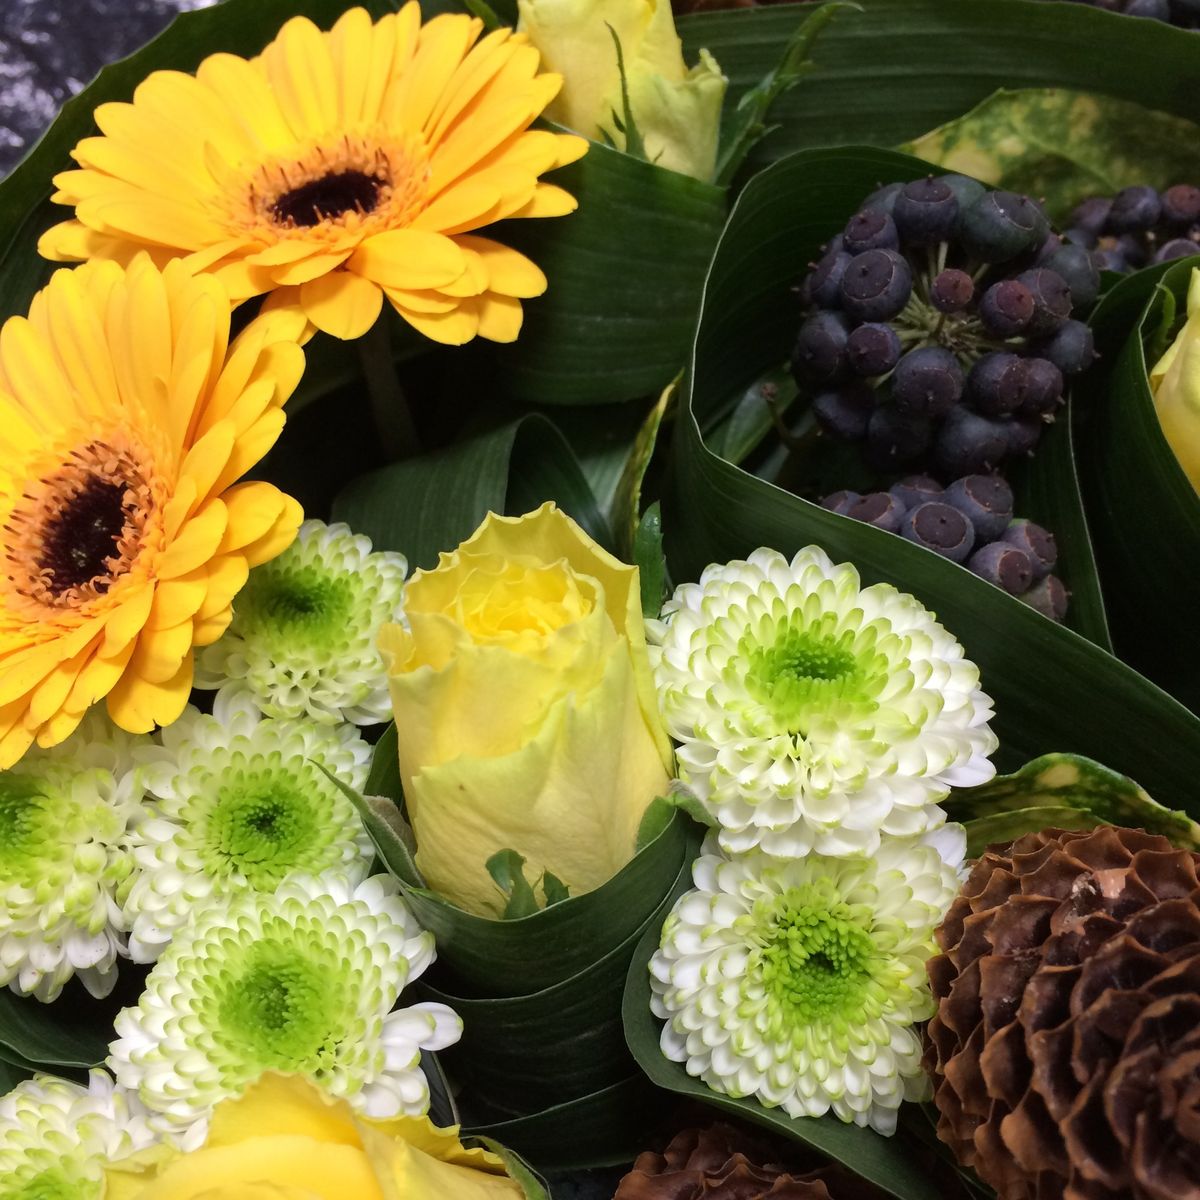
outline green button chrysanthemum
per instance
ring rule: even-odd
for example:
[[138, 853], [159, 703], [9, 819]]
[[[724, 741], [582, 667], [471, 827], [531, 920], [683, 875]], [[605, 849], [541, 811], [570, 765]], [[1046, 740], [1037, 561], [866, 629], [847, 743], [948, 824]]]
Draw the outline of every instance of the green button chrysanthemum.
[[961, 826], [947, 825], [918, 839], [884, 838], [873, 858], [833, 858], [815, 855], [787, 862], [756, 851], [725, 859], [711, 838], [692, 869], [696, 888], [681, 897], [664, 923], [661, 947], [651, 960], [652, 1010], [667, 1021], [660, 1036], [663, 1053], [716, 1091], [735, 1097], [753, 1097], [794, 1117], [834, 1113], [843, 1120], [893, 1133], [900, 1102], [925, 1096], [921, 1039], [914, 1025], [933, 1014], [924, 961], [935, 952], [933, 932], [958, 889], [966, 841]]
[[162, 732], [161, 744], [139, 749], [140, 779], [147, 798], [131, 825], [128, 841], [136, 869], [119, 895], [129, 938], [129, 956], [136, 962], [154, 962], [177, 929], [189, 919], [198, 902], [247, 890], [271, 892], [290, 876], [338, 872], [354, 885], [366, 877], [375, 852], [354, 806], [320, 768], [357, 790], [365, 784], [372, 750], [349, 725], [319, 725], [310, 721], [263, 718], [248, 697], [223, 694], [218, 694], [211, 717], [191, 708]]
[[289, 879], [272, 893], [244, 892], [225, 903], [209, 902], [174, 938], [151, 971], [138, 1005], [118, 1013], [108, 1061], [119, 1083], [137, 1093], [150, 1114], [150, 1127], [192, 1149], [202, 1141], [213, 1106], [268, 1070], [302, 1074], [374, 1119], [427, 1111], [429, 1086], [419, 1064], [421, 1050], [439, 1050], [459, 1039], [462, 1023], [447, 1006], [427, 1002], [393, 1011], [402, 989], [434, 960], [433, 936], [420, 930], [390, 877], [376, 876], [352, 887], [341, 877]]
[[90, 714], [69, 740], [49, 750], [33, 749], [0, 777], [0, 984], [45, 1001], [55, 1000], [70, 977], [77, 975], [94, 997], [106, 996], [114, 986], [122, 943], [115, 894], [133, 867], [122, 845], [128, 822], [137, 810], [140, 796], [131, 756], [132, 739], [111, 725], [102, 714]]
[[103, 1167], [112, 1160], [138, 1152], [154, 1141], [139, 1101], [122, 1090], [103, 1071], [91, 1071], [88, 1088], [44, 1074], [25, 1081], [0, 1098], [0, 1200], [101, 1200], [105, 1193]]
[[789, 561], [775, 550], [759, 549], [746, 560], [707, 567], [698, 584], [681, 585], [664, 608], [664, 619], [647, 623], [660, 698], [670, 732], [679, 742], [679, 773], [719, 824], [721, 847], [731, 854], [756, 848], [784, 857], [873, 853], [882, 835], [915, 836], [945, 821], [937, 802], [953, 787], [980, 784], [995, 774], [988, 757], [998, 742], [988, 726], [992, 701], [980, 690], [978, 668], [964, 658], [962, 646], [913, 598], [884, 583], [863, 588], [853, 565], [836, 565], [817, 547], [808, 547]]
[[347, 525], [310, 520], [302, 523], [297, 538], [283, 554], [253, 569], [234, 602], [233, 619], [225, 634], [197, 657], [195, 686], [248, 695], [265, 714], [273, 717], [306, 718], [325, 723], [348, 721], [362, 726], [389, 720], [391, 712], [385, 667], [375, 643], [380, 626], [400, 619], [407, 561], [398, 553], [373, 552], [369, 538], [353, 534]]

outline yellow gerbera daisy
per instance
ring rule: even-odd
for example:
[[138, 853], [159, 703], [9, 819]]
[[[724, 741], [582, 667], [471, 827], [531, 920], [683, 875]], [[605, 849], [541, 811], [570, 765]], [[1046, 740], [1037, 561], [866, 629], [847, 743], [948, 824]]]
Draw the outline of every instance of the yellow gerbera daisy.
[[125, 259], [145, 247], [159, 259], [183, 255], [191, 271], [214, 271], [237, 301], [273, 291], [272, 307], [297, 303], [315, 326], [342, 339], [360, 336], [375, 322], [385, 296], [411, 325], [437, 341], [458, 345], [478, 335], [501, 343], [516, 338], [522, 319], [521, 299], [539, 295], [547, 288], [544, 274], [521, 253], [469, 232], [504, 218], [565, 215], [576, 207], [572, 196], [538, 177], [583, 155], [585, 139], [528, 129], [561, 87], [560, 75], [538, 73], [539, 55], [523, 35], [502, 28], [479, 40], [483, 22], [463, 14], [441, 15], [422, 26], [417, 2], [374, 23], [363, 8], [351, 9], [325, 34], [306, 18], [292, 18], [255, 60], [217, 53], [202, 62], [195, 76], [169, 71], [154, 72], [136, 89], [132, 103], [102, 104], [94, 116], [104, 136], [82, 140], [72, 153], [82, 168], [57, 175], [55, 201], [75, 206], [76, 218], [51, 228], [38, 244], [42, 254], [55, 260]]
[[126, 269], [109, 262], [58, 271], [33, 301], [27, 318], [13, 316], [0, 330], [0, 513], [6, 561], [0, 583], [0, 769], [12, 765], [34, 741], [49, 747], [68, 737], [90, 705], [104, 697], [116, 725], [140, 733], [178, 717], [191, 687], [193, 646], [214, 642], [231, 619], [231, 602], [252, 566], [272, 557], [290, 544], [303, 517], [298, 503], [266, 482], [235, 483], [275, 443], [284, 422], [282, 406], [302, 375], [304, 360], [298, 341], [306, 325], [297, 312], [261, 315], [230, 345], [230, 304], [221, 283], [172, 263], [162, 272], [143, 254]]

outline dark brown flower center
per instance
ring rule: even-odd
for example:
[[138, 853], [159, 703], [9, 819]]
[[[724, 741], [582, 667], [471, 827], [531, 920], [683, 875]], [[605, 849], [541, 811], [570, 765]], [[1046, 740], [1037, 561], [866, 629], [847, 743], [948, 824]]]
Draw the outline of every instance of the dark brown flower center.
[[50, 575], [46, 585], [55, 596], [95, 580], [97, 591], [106, 591], [110, 582], [107, 578], [110, 558], [119, 557], [118, 541], [126, 523], [126, 487], [94, 475], [87, 478], [59, 512], [49, 518], [43, 531], [39, 567]]
[[313, 227], [326, 220], [333, 220], [349, 212], [370, 213], [375, 209], [384, 180], [358, 170], [344, 170], [327, 174], [284, 193], [275, 200], [271, 212], [280, 224], [304, 227]]

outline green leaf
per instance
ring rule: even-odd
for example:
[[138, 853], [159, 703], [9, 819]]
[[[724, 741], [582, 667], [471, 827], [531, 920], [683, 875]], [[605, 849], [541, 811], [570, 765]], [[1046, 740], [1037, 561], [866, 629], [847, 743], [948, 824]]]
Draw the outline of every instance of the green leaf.
[[518, 1182], [524, 1192], [525, 1200], [552, 1200], [544, 1182], [519, 1155], [493, 1139], [485, 1137], [476, 1139], [487, 1149], [496, 1154], [501, 1158], [509, 1175]]
[[736, 105], [731, 123], [724, 133], [715, 178], [720, 186], [729, 186], [751, 151], [770, 131], [766, 123], [768, 115], [779, 97], [797, 85], [812, 66], [809, 57], [818, 38], [826, 26], [843, 9], [863, 10], [859, 5], [840, 0], [830, 0], [814, 10], [810, 10], [787, 42], [779, 60], [755, 86], [741, 96]]
[[1081, 199], [1092, 194], [1112, 195], [1126, 186], [1145, 183], [1162, 190], [1182, 180], [1200, 179], [1200, 145], [1197, 125], [1191, 120], [1147, 109], [1138, 104], [1100, 94], [1053, 88], [1000, 90], [973, 110], [900, 148], [950, 171], [959, 171], [989, 184], [1043, 199], [1052, 218], [1062, 222]]
[[633, 545], [633, 561], [638, 566], [643, 615], [649, 619], [657, 618], [661, 610], [665, 591], [665, 565], [660, 504], [656, 501], [645, 512], [638, 526]]
[[36, 1072], [23, 1066], [19, 1066], [0, 1059], [0, 1095], [6, 1094], [14, 1089], [20, 1082], [31, 1077]]
[[578, 198], [578, 211], [559, 219], [502, 223], [493, 236], [531, 256], [550, 280], [546, 296], [525, 303], [526, 318], [520, 337], [513, 345], [486, 352], [495, 368], [488, 385], [519, 401], [555, 405], [614, 403], [661, 392], [682, 367], [695, 319], [702, 280], [726, 211], [724, 190], [593, 142], [584, 159], [552, 174], [552, 181]]
[[[660, 1047], [661, 1023], [650, 1010], [651, 987], [648, 964], [661, 939], [661, 923], [648, 927], [633, 954], [622, 1000], [622, 1014], [627, 1045], [643, 1072], [657, 1086], [731, 1114], [817, 1149], [902, 1200], [927, 1200], [932, 1194], [947, 1200], [958, 1195], [946, 1175], [939, 1190], [930, 1191], [930, 1171], [936, 1169], [940, 1176], [945, 1171], [917, 1161], [913, 1145], [900, 1135], [888, 1139], [870, 1130], [843, 1123], [832, 1115], [820, 1118], [789, 1118], [779, 1110], [765, 1108], [752, 1099], [736, 1099], [716, 1093], [688, 1073], [684, 1064], [666, 1059]], [[677, 884], [676, 897], [692, 885], [689, 872]]]
[[1132, 780], [1086, 757], [1066, 754], [1048, 754], [1029, 763], [1012, 775], [1000, 776], [976, 788], [956, 790], [943, 804], [950, 819], [966, 824], [970, 855], [978, 855], [986, 845], [1050, 827], [1083, 828], [1098, 824], [1129, 826], [1165, 836], [1178, 846], [1200, 850], [1200, 826], [1185, 814], [1161, 806]]
[[619, 36], [611, 24], [606, 22], [615, 50], [621, 90], [622, 110], [620, 114], [613, 112], [614, 121], [624, 136], [625, 142], [623, 149], [626, 154], [639, 159], [647, 160], [644, 142], [634, 116], [629, 94], [624, 55]]
[[485, 864], [489, 873], [507, 900], [503, 914], [504, 919], [517, 919], [529, 916], [540, 910], [533, 888], [523, 873], [525, 858], [512, 849], [503, 849], [490, 857]]
[[[690, 374], [692, 388], [678, 422], [671, 484], [663, 507], [668, 561], [675, 580], [696, 579], [707, 564], [742, 557], [762, 545], [788, 553], [817, 542], [837, 561], [853, 561], [867, 584], [885, 580], [919, 598], [960, 641], [981, 670], [983, 688], [995, 700], [1000, 766], [1012, 770], [1040, 754], [1058, 750], [1088, 755], [1140, 780], [1162, 803], [1200, 813], [1192, 765], [1200, 758], [1200, 720], [1149, 681], [1074, 631], [1055, 624], [968, 572], [896, 536], [834, 514], [752, 476], [714, 454], [701, 433], [732, 409], [747, 387], [767, 368], [785, 361], [794, 334], [795, 316], [789, 290], [802, 275], [814, 252], [878, 180], [915, 177], [925, 170], [920, 162], [881, 150], [843, 148], [802, 152], [765, 170], [745, 187], [718, 248], [708, 279]], [[1045, 485], [1057, 495], [1053, 529], [1068, 515], [1074, 481], [1062, 471]], [[1074, 545], [1069, 586], [1080, 589], [1079, 564], [1086, 560], [1087, 545]], [[1048, 449], [1034, 459], [1030, 470], [1057, 463]], [[1049, 434], [1060, 438], [1067, 425], [1061, 421]], [[1128, 498], [1132, 485], [1114, 494]]]
[[376, 549], [404, 552], [413, 567], [432, 568], [441, 552], [449, 552], [473, 533], [489, 512], [519, 514], [532, 510], [551, 498], [601, 544], [611, 546], [611, 532], [567, 443], [553, 423], [534, 413], [486, 434], [455, 444], [447, 450], [399, 462], [360, 477], [347, 487], [333, 503], [333, 518], [370, 537]]
[[[860, 143], [890, 146], [906, 142], [964, 114], [1001, 88], [1059, 87], [1100, 93], [1191, 120], [1197, 118], [1194, 90], [1196, 43], [1192, 32], [1155, 21], [1137, 20], [1079, 4], [1049, 4], [1034, 0], [868, 0], [862, 12], [844, 11], [823, 33], [813, 53], [814, 66], [802, 85], [781, 98], [770, 111], [775, 130], [757, 146], [750, 162], [761, 165], [803, 148]], [[736, 120], [736, 103], [770, 70], [804, 9], [783, 4], [685, 16], [677, 24], [688, 57], [707, 47], [731, 81], [726, 108], [726, 133]]]
[[663, 1094], [640, 1073], [577, 1100], [568, 1101], [531, 1115], [490, 1122], [464, 1125], [464, 1132], [473, 1137], [495, 1139], [514, 1149], [544, 1171], [625, 1165], [645, 1146], [646, 1131], [662, 1121]]
[[[477, 996], [439, 967], [417, 984], [422, 997], [451, 1006], [465, 1022], [462, 1041], [441, 1055], [448, 1069], [461, 1085], [464, 1107], [489, 1119], [526, 1116], [587, 1095], [622, 1081], [636, 1068], [625, 1046], [621, 1017], [621, 996], [632, 955], [646, 929], [660, 927], [673, 894], [690, 880], [691, 861], [699, 847], [699, 832], [693, 831], [686, 854], [652, 901], [640, 897], [642, 921], [623, 941], [568, 978], [546, 988], [519, 996]], [[572, 1131], [563, 1130], [567, 1141]]]
[[616, 544], [619, 556], [627, 561], [632, 557], [641, 518], [643, 484], [657, 445], [664, 418], [676, 397], [678, 381], [677, 377], [662, 393], [645, 418], [628, 452], [616, 490], [613, 507]]
[[562, 902], [570, 898], [569, 886], [551, 872], [545, 871], [542, 876], [541, 885], [545, 899], [546, 907]]
[[[1148, 361], [1142, 340], [1159, 338], [1168, 302], [1182, 313], [1194, 259], [1136, 273], [1106, 296], [1091, 318], [1102, 357], [1098, 369], [1091, 374], [1073, 416], [1083, 486], [1117, 653], [1200, 713], [1200, 624], [1196, 609], [1197, 565], [1200, 561], [1200, 500], [1161, 430], [1148, 384]], [[1170, 803], [1183, 803], [1177, 795], [1165, 791], [1149, 772], [1115, 763], [1145, 783], [1158, 797]], [[1154, 746], [1172, 746], [1164, 758], [1174, 760], [1186, 752], [1159, 734]]]

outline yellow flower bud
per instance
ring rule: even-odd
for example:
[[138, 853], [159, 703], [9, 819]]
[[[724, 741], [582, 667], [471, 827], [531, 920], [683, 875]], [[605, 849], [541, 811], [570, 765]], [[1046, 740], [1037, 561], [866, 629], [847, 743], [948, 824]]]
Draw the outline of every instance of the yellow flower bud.
[[456, 1128], [439, 1129], [425, 1117], [404, 1117], [378, 1122], [355, 1115], [345, 1100], [334, 1099], [300, 1077], [266, 1074], [239, 1097], [222, 1102], [215, 1110], [205, 1146], [188, 1154], [159, 1145], [107, 1167], [105, 1200], [349, 1200], [381, 1200], [399, 1196], [412, 1200], [523, 1200], [524, 1189], [506, 1173], [501, 1158], [491, 1152], [463, 1147]]
[[1150, 372], [1150, 382], [1162, 431], [1194, 488], [1200, 494], [1200, 269], [1193, 268], [1187, 299], [1188, 319], [1173, 343]]
[[713, 57], [702, 49], [698, 65], [687, 69], [668, 0], [519, 0], [520, 26], [541, 53], [546, 68], [564, 76], [564, 86], [545, 113], [551, 119], [595, 139], [606, 137], [622, 150], [627, 143], [613, 116], [623, 118], [623, 101], [614, 34], [620, 41], [633, 117], [642, 136], [647, 158], [663, 167], [706, 180], [714, 175], [721, 110], [727, 81]]
[[637, 570], [610, 556], [551, 503], [519, 519], [489, 515], [473, 536], [431, 570], [417, 572], [406, 587], [405, 606], [409, 627], [384, 626], [379, 643], [388, 661], [402, 784], [417, 843], [416, 863], [430, 887], [467, 911], [495, 917], [502, 913], [505, 900], [487, 872], [486, 861], [503, 848], [523, 855], [531, 883], [548, 869], [576, 895], [603, 885], [633, 857], [638, 826], [649, 803], [669, 786], [672, 751], [659, 710], [645, 643]]

